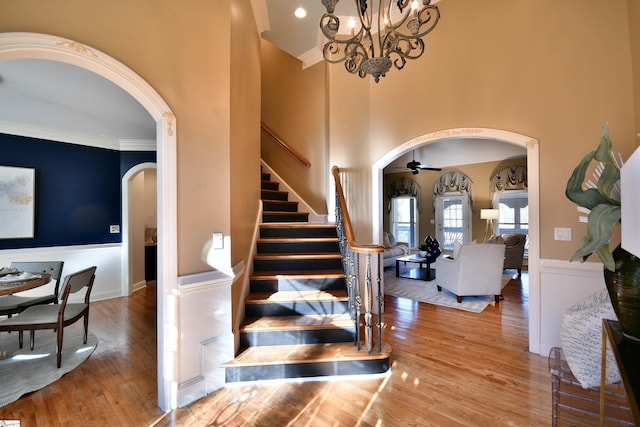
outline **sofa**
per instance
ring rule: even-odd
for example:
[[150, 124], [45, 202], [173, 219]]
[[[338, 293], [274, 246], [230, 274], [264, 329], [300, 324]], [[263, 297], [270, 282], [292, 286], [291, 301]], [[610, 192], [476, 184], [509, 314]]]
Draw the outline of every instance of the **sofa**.
[[388, 267], [395, 266], [395, 262], [397, 258], [405, 256], [410, 254], [410, 250], [409, 243], [405, 242], [398, 242], [393, 234], [389, 232], [383, 232], [383, 244], [384, 248], [383, 261], [384, 268]]
[[436, 281], [438, 292], [443, 288], [456, 295], [458, 303], [462, 302], [464, 296], [478, 296], [493, 295], [498, 304], [502, 291], [502, 278], [505, 244], [471, 244], [463, 245], [455, 244], [453, 257], [440, 256], [436, 261], [435, 268], [437, 272]]
[[523, 234], [514, 233], [510, 234], [504, 234], [496, 236], [492, 236], [488, 243], [495, 243], [506, 244], [503, 269], [516, 269], [518, 273], [518, 278], [521, 274], [523, 264], [525, 247], [527, 235]]

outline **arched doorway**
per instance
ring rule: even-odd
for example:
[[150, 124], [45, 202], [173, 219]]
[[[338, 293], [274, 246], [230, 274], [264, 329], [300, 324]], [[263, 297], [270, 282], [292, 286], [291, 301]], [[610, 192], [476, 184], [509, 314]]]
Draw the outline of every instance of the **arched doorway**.
[[177, 407], [177, 320], [169, 314], [176, 312], [176, 301], [170, 296], [175, 294], [177, 287], [177, 219], [176, 204], [177, 200], [176, 171], [176, 123], [174, 114], [156, 91], [145, 81], [128, 67], [111, 57], [95, 49], [72, 40], [44, 34], [15, 32], [0, 34], [0, 61], [19, 59], [47, 59], [71, 64], [91, 71], [109, 80], [127, 92], [145, 108], [156, 122], [158, 177], [158, 276], [158, 318], [157, 322], [158, 338], [158, 404], [164, 411]]
[[135, 215], [134, 211], [139, 209], [131, 205], [131, 183], [134, 178], [148, 170], [154, 170], [158, 167], [155, 163], [146, 162], [137, 165], [128, 170], [122, 178], [122, 295], [130, 295], [132, 291], [132, 285], [135, 281], [132, 269], [132, 250], [145, 242], [136, 241], [141, 239], [133, 237], [140, 234], [141, 230], [132, 230], [132, 216], [140, 217], [140, 214]]
[[383, 168], [401, 155], [419, 146], [425, 145], [444, 140], [463, 137], [467, 139], [490, 139], [523, 147], [527, 150], [528, 189], [529, 195], [529, 341], [529, 350], [534, 353], [539, 353], [540, 349], [541, 319], [540, 282], [539, 263], [540, 257], [539, 247], [540, 243], [539, 216], [539, 143], [536, 139], [523, 135], [498, 129], [478, 128], [457, 128], [433, 132], [417, 137], [398, 146], [384, 155], [372, 165], [372, 237], [374, 242], [381, 242], [383, 218]]

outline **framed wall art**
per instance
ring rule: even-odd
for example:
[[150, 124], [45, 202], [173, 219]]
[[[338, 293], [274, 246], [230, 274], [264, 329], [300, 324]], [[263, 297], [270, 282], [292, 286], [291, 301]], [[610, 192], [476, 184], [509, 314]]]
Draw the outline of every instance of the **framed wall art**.
[[0, 166], [0, 239], [34, 238], [35, 200], [35, 169], [27, 168], [4, 166]]

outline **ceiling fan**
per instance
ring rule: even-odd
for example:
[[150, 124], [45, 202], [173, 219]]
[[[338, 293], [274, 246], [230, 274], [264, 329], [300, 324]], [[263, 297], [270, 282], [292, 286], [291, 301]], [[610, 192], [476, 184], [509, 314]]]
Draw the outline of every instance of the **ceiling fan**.
[[406, 167], [411, 171], [411, 173], [415, 175], [419, 173], [419, 170], [426, 170], [441, 171], [442, 169], [443, 168], [434, 167], [430, 165], [426, 164], [422, 164], [418, 161], [415, 160], [415, 150], [413, 150], [413, 160], [407, 163]]

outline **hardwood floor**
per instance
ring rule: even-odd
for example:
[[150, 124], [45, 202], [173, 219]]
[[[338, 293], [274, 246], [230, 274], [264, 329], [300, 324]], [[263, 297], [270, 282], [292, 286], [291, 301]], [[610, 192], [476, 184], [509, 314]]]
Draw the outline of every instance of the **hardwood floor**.
[[[163, 414], [156, 405], [155, 291], [153, 287], [137, 292], [130, 298], [92, 303], [90, 330], [99, 337], [98, 349], [84, 364], [55, 383], [0, 409], [0, 419], [21, 419], [23, 426], [69, 425], [186, 426], [529, 426], [551, 425], [551, 382], [546, 357], [528, 353], [527, 322], [527, 273], [522, 280], [512, 280], [504, 289], [505, 299], [496, 306], [489, 306], [480, 315], [389, 296], [385, 296], [384, 340], [393, 347], [391, 374], [383, 377], [325, 382], [283, 383], [236, 385], [217, 391], [187, 407]], [[385, 274], [394, 274], [393, 268]]]

